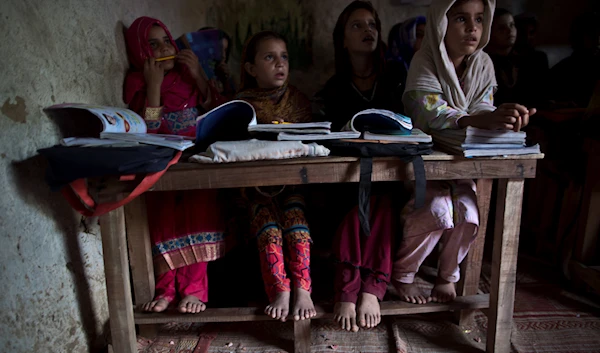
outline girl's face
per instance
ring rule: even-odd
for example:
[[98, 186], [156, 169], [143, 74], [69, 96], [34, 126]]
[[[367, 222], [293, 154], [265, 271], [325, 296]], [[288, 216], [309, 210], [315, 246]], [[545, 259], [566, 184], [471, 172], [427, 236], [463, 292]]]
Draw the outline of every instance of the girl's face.
[[513, 16], [509, 14], [504, 15], [494, 19], [492, 26], [489, 45], [498, 48], [508, 48], [514, 46], [517, 36], [517, 31], [514, 20]]
[[456, 3], [447, 13], [448, 25], [444, 41], [446, 46], [447, 51], [450, 58], [454, 59], [473, 54], [477, 49], [479, 45], [483, 29], [484, 11], [484, 6], [482, 0], [464, 0]]
[[426, 25], [424, 24], [418, 24], [416, 27], [416, 40], [413, 48], [415, 53], [419, 50], [420, 50], [425, 33], [425, 29]]
[[377, 46], [379, 34], [376, 27], [376, 21], [372, 13], [365, 9], [356, 9], [350, 16], [345, 26], [344, 39], [344, 46], [350, 53], [361, 54], [369, 54], [374, 52]]
[[[163, 28], [159, 26], [152, 26], [148, 34], [148, 42], [153, 52], [154, 58], [158, 58], [175, 55], [176, 51], [174, 46], [171, 42], [168, 36], [165, 32]], [[165, 70], [169, 70], [173, 68], [175, 63], [173, 59], [162, 62], [162, 66]]]
[[277, 39], [271, 38], [263, 40], [258, 44], [257, 53], [254, 59], [254, 63], [249, 62], [245, 63], [245, 69], [250, 75], [256, 79], [259, 88], [272, 89], [283, 86], [288, 77], [289, 67], [288, 54], [286, 45], [284, 41]]

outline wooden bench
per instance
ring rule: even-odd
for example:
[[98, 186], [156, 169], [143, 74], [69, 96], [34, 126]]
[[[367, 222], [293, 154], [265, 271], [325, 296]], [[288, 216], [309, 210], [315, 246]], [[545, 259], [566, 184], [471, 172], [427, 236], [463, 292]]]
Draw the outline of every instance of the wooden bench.
[[[464, 325], [471, 321], [474, 309], [488, 308], [488, 325], [487, 352], [509, 353], [514, 297], [518, 243], [524, 179], [535, 177], [537, 160], [544, 155], [535, 155], [469, 159], [437, 152], [424, 158], [427, 180], [476, 179], [480, 222], [478, 235], [467, 257], [461, 266], [462, 278], [457, 287], [458, 297], [453, 303], [416, 305], [400, 302], [385, 302], [381, 304], [382, 315], [397, 315], [455, 310], [459, 324]], [[131, 287], [132, 282], [136, 303], [148, 302], [154, 295], [154, 278], [144, 195], [123, 207], [104, 215], [100, 218], [113, 350], [118, 353], [136, 353], [136, 324], [140, 325], [140, 335], [149, 337], [154, 335], [156, 324], [170, 322], [225, 322], [269, 320], [260, 308], [239, 308], [209, 309], [199, 314], [181, 314], [172, 312], [152, 314], [134, 312]], [[239, 163], [223, 165], [203, 165], [184, 163], [174, 166], [161, 178], [151, 191], [229, 188], [259, 186], [359, 182], [359, 163], [356, 157], [325, 157], [263, 162]], [[496, 226], [494, 237], [490, 295], [477, 295], [491, 192], [492, 179], [498, 179]], [[373, 181], [396, 181], [413, 179], [412, 165], [391, 157], [373, 159]], [[294, 322], [295, 353], [310, 353], [310, 320]], [[116, 197], [124, 188], [122, 182], [107, 186], [104, 196]], [[331, 318], [331, 308], [317, 306], [318, 318]]]

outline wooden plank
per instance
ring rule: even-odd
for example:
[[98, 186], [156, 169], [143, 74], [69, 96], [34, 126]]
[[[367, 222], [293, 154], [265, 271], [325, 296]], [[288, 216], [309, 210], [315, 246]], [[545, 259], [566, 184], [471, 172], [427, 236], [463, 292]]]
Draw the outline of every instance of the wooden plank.
[[[227, 165], [204, 165], [179, 167], [170, 169], [153, 187], [152, 191], [202, 189], [227, 188], [280, 185], [293, 185], [323, 183], [336, 183], [359, 182], [359, 165], [358, 161], [350, 162], [330, 162], [323, 160], [316, 163], [312, 160], [305, 160], [304, 163], [283, 163], [279, 161], [271, 161], [271, 163], [238, 163]], [[537, 160], [533, 159], [523, 160], [470, 160], [464, 159], [452, 161], [430, 161], [424, 162], [427, 180], [481, 179], [504, 178], [535, 178]], [[372, 180], [376, 182], [381, 181], [414, 180], [412, 164], [407, 165], [396, 158], [374, 158]]]
[[511, 345], [510, 341], [511, 333], [515, 291], [518, 246], [524, 184], [524, 179], [501, 179], [498, 184], [498, 191], [492, 263], [490, 299], [490, 306], [488, 318], [487, 353], [509, 353]]
[[311, 353], [311, 320], [302, 320], [294, 322], [294, 353]]
[[[151, 301], [154, 297], [155, 285], [155, 281], [151, 249], [151, 242], [148, 223], [145, 200], [145, 195], [141, 195], [129, 203], [124, 207], [129, 254], [134, 297], [136, 306]], [[139, 329], [139, 334], [148, 339], [152, 339], [157, 336], [158, 329], [153, 325], [141, 325]]]
[[[304, 164], [309, 163], [313, 164], [324, 163], [337, 163], [356, 162], [360, 159], [357, 157], [327, 156], [329, 157], [309, 157], [275, 160], [268, 160], [249, 162], [240, 162], [219, 164], [218, 166], [224, 168], [242, 166], [261, 166], [277, 164], [278, 165], [285, 165]], [[546, 156], [542, 153], [538, 154], [503, 156], [466, 158], [462, 156], [454, 155], [439, 151], [434, 151], [431, 155], [422, 155], [423, 161], [474, 161], [497, 160], [535, 160], [542, 159]], [[215, 164], [201, 164], [190, 162], [179, 162], [168, 170], [187, 170], [215, 166]], [[377, 157], [373, 160], [399, 160], [395, 157]]]
[[135, 304], [139, 305], [152, 300], [154, 296], [155, 285], [155, 281], [152, 258], [151, 245], [145, 201], [145, 196], [141, 195], [125, 206], [126, 227], [133, 287], [135, 298]]
[[132, 353], [137, 352], [132, 300], [129, 273], [124, 215], [123, 208], [121, 207], [100, 217], [100, 221], [107, 292], [110, 320], [110, 325], [113, 348], [116, 353]]
[[[477, 201], [479, 212], [479, 226], [476, 238], [472, 244], [467, 256], [461, 265], [461, 279], [457, 286], [457, 295], [462, 296], [474, 295], [478, 293], [481, 270], [485, 241], [488, 217], [492, 190], [493, 179], [479, 179], [477, 182]], [[461, 310], [454, 315], [458, 325], [463, 326], [469, 326], [473, 324], [475, 310]]]
[[[273, 320], [263, 313], [263, 308], [251, 307], [243, 307], [241, 308], [208, 308], [205, 312], [197, 314], [182, 314], [174, 310], [169, 310], [164, 313], [151, 313], [135, 312], [135, 322], [138, 324], [153, 324], [173, 322], [233, 322], [266, 321]], [[394, 315], [415, 314], [434, 312], [442, 312], [452, 310], [475, 309], [486, 309], [489, 305], [489, 294], [482, 294], [463, 297], [457, 297], [455, 301], [441, 304], [435, 303], [429, 303], [421, 305], [411, 304], [401, 301], [389, 301], [381, 303], [381, 314], [384, 316]], [[317, 315], [314, 319], [329, 319], [333, 318], [333, 307], [316, 305]], [[292, 320], [291, 315], [287, 320]]]

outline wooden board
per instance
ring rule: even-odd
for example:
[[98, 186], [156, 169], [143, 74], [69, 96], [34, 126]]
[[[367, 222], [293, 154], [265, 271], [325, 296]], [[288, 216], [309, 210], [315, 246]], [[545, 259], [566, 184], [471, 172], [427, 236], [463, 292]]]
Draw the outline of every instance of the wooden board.
[[[171, 168], [153, 187], [152, 191], [203, 189], [228, 188], [280, 185], [294, 185], [322, 183], [338, 183], [359, 182], [359, 161], [336, 158], [314, 158], [291, 162], [281, 161], [223, 164], [225, 165], [178, 165]], [[448, 161], [425, 161], [425, 168], [427, 180], [482, 179], [505, 178], [534, 178], [536, 171], [537, 159], [511, 160], [470, 159]], [[406, 164], [396, 158], [374, 158], [372, 179], [374, 182], [383, 181], [414, 180], [412, 164]]]
[[[126, 229], [128, 244], [133, 290], [135, 300], [134, 304], [140, 305], [150, 301], [154, 298], [155, 286], [155, 280], [151, 249], [151, 242], [148, 224], [145, 200], [145, 195], [141, 195], [126, 205], [124, 209], [126, 220]], [[141, 325], [139, 333], [143, 338], [152, 339], [158, 335], [158, 328], [153, 325]]]
[[110, 320], [111, 340], [116, 353], [137, 353], [135, 331], [128, 262], [124, 215], [122, 207], [100, 217], [100, 221], [107, 292]]
[[498, 189], [492, 264], [490, 299], [490, 307], [488, 316], [487, 353], [509, 353], [512, 349], [510, 344], [515, 291], [517, 259], [524, 181], [523, 179], [499, 180]]
[[[138, 324], [152, 324], [174, 322], [236, 322], [259, 321], [268, 321], [272, 319], [263, 313], [263, 308], [249, 307], [243, 308], [209, 308], [205, 312], [197, 314], [182, 314], [176, 311], [170, 311], [163, 313], [151, 313], [135, 312], [135, 322]], [[441, 304], [435, 303], [431, 303], [420, 305], [397, 301], [381, 302], [381, 314], [385, 316], [394, 315], [415, 314], [433, 312], [441, 312], [451, 310], [474, 309], [483, 309], [489, 307], [489, 295], [484, 294], [462, 297], [457, 297], [454, 302]], [[317, 314], [316, 319], [329, 319], [333, 318], [332, 307], [316, 306]]]
[[311, 353], [311, 320], [302, 320], [294, 322], [294, 353]]
[[[476, 238], [473, 242], [467, 256], [461, 265], [461, 278], [457, 286], [457, 295], [462, 296], [474, 295], [478, 292], [485, 241], [493, 180], [489, 179], [479, 179], [477, 182], [477, 200], [479, 215], [479, 226]], [[461, 326], [471, 326], [473, 322], [475, 310], [462, 310], [456, 313], [456, 321]]]

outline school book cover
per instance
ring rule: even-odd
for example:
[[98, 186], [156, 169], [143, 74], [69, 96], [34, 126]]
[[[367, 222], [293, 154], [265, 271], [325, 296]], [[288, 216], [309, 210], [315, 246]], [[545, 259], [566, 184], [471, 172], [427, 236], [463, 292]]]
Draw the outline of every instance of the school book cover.
[[222, 48], [221, 35], [218, 29], [205, 30], [186, 33], [182, 35], [175, 41], [177, 46], [180, 50], [185, 49], [189, 49], [193, 51], [198, 58], [207, 79], [208, 81], [216, 76], [215, 71], [216, 67], [222, 60], [223, 51]]

